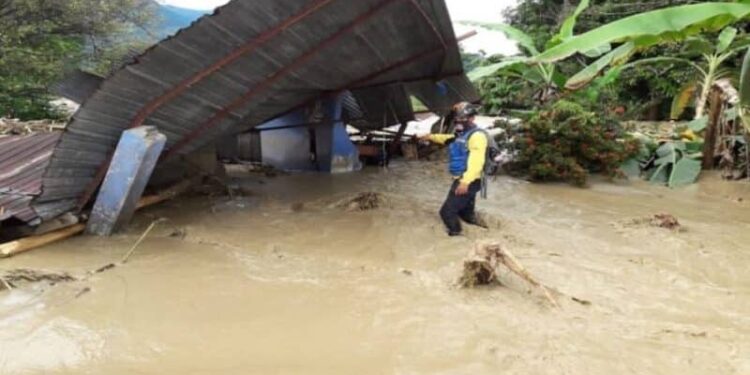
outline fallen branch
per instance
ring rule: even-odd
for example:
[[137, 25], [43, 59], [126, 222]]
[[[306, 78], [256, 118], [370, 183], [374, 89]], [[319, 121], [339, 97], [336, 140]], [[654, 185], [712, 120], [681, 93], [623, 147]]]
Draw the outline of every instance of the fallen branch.
[[547, 287], [540, 282], [517, 260], [513, 254], [508, 251], [503, 249], [498, 245], [488, 245], [493, 246], [500, 252], [500, 261], [509, 269], [527, 282], [541, 290], [549, 302], [556, 308], [561, 308], [557, 302], [552, 296]]
[[477, 244], [473, 252], [464, 262], [464, 273], [458, 284], [464, 287], [472, 287], [478, 285], [486, 285], [498, 282], [497, 272], [497, 268], [502, 264], [512, 272], [536, 288], [541, 290], [547, 300], [556, 308], [561, 308], [546, 286], [537, 280], [517, 259], [514, 255], [507, 250], [503, 249], [499, 244], [487, 244], [481, 245]]
[[131, 248], [126, 255], [122, 258], [121, 263], [123, 264], [127, 263], [129, 259], [135, 251], [145, 239], [154, 228], [158, 224], [166, 220], [164, 219], [160, 219], [151, 223], [149, 227], [146, 230]]

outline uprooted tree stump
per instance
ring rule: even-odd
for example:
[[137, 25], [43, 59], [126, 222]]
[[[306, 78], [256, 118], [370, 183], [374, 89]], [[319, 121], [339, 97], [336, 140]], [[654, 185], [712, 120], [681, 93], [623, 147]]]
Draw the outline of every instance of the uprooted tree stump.
[[499, 283], [497, 269], [500, 264], [500, 260], [501, 256], [499, 247], [477, 246], [464, 261], [464, 267], [462, 275], [458, 282], [459, 285], [464, 288], [471, 288], [479, 286], [495, 284]]
[[502, 265], [509, 269], [510, 271], [542, 292], [547, 300], [556, 308], [560, 307], [556, 300], [552, 296], [549, 290], [530, 273], [509, 251], [504, 249], [498, 244], [477, 244], [473, 250], [464, 262], [464, 268], [463, 273], [458, 283], [462, 288], [471, 288], [482, 285], [488, 285], [499, 283], [498, 274], [498, 268]]

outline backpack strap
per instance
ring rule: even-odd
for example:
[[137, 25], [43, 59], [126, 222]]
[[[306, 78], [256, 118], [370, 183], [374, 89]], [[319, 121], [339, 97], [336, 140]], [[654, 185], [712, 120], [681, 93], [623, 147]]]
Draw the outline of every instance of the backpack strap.
[[492, 150], [499, 152], [500, 150], [499, 146], [495, 140], [487, 130], [476, 127], [471, 130], [467, 137], [467, 141], [476, 133], [482, 133], [487, 140], [487, 146], [485, 164], [480, 178], [481, 186], [480, 195], [482, 199], [487, 199], [488, 194], [487, 193], [488, 183], [487, 179], [488, 171], [494, 162], [491, 158]]

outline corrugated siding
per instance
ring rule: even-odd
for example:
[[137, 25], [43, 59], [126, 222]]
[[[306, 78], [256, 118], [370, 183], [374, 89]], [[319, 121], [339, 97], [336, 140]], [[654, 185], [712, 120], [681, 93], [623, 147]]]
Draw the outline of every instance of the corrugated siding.
[[[220, 61], [224, 61], [244, 45], [253, 41], [256, 48], [218, 70], [190, 84], [187, 89], [161, 106], [147, 117], [145, 124], [158, 127], [168, 138], [167, 149], [174, 154], [186, 154], [205, 145], [225, 134], [242, 132], [330, 92], [355, 87], [359, 90], [419, 79], [436, 78], [463, 73], [451, 21], [443, 0], [235, 0], [176, 35], [156, 45], [102, 83], [100, 87], [84, 104], [69, 125], [56, 150], [44, 179], [44, 192], [37, 202], [41, 204], [80, 197], [114, 148], [121, 134], [150, 102]], [[285, 26], [278, 34], [272, 33], [281, 23]]]
[[61, 133], [47, 133], [27, 136], [20, 136], [0, 137], [0, 222], [14, 217], [29, 224], [37, 219], [37, 215], [30, 205], [32, 199], [41, 193], [43, 175]]

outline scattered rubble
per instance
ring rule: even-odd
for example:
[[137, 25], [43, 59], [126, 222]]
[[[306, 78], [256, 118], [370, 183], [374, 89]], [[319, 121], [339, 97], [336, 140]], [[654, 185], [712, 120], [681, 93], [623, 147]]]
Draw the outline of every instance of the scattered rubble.
[[681, 225], [676, 217], [670, 214], [663, 213], [661, 214], [657, 214], [651, 219], [650, 224], [655, 227], [658, 227], [673, 230], [680, 229]]
[[0, 136], [23, 135], [27, 135], [39, 133], [47, 133], [64, 130], [66, 125], [63, 123], [55, 122], [51, 120], [47, 120], [29, 121], [25, 122], [17, 119], [0, 118]]
[[624, 227], [649, 227], [662, 228], [674, 231], [682, 231], [684, 228], [676, 217], [667, 213], [662, 213], [647, 217], [632, 219], [624, 223]]
[[60, 273], [48, 271], [25, 269], [17, 269], [0, 273], [0, 290], [4, 290], [18, 288], [24, 285], [40, 283], [46, 283], [51, 286], [61, 283], [77, 281], [78, 279], [65, 272]]
[[228, 173], [239, 173], [246, 174], [248, 173], [261, 175], [268, 178], [273, 178], [289, 174], [290, 173], [278, 169], [272, 166], [264, 164], [252, 162], [243, 162], [241, 163], [225, 164], [225, 167]]

